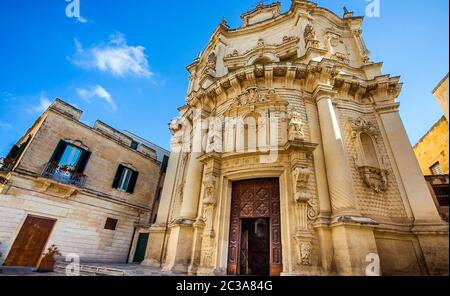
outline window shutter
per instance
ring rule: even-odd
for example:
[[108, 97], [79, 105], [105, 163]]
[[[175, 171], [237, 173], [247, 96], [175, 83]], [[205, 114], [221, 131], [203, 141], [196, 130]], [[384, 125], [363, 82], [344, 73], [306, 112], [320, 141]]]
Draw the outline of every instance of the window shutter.
[[80, 173], [84, 173], [85, 170], [88, 162], [90, 158], [91, 154], [91, 152], [87, 151], [83, 151], [82, 155], [79, 162], [77, 166], [77, 172]]
[[66, 142], [61, 140], [58, 144], [50, 160], [50, 163], [54, 162], [58, 162], [57, 163], [61, 160], [61, 158], [64, 152], [67, 147], [67, 143]]
[[135, 171], [133, 171], [129, 184], [127, 190], [128, 193], [133, 194], [134, 192], [135, 187], [139, 173]]
[[112, 186], [113, 188], [117, 189], [119, 185], [120, 179], [122, 175], [124, 167], [121, 165], [120, 164], [117, 171]]

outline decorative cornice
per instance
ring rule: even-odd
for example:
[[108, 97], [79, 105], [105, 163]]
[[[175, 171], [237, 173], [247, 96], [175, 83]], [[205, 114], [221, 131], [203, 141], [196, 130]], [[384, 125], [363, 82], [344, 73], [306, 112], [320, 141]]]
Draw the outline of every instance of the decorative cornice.
[[[307, 63], [275, 63], [263, 65], [252, 65], [241, 68], [223, 77], [217, 79], [206, 88], [193, 91], [189, 94], [187, 99], [188, 105], [196, 107], [200, 106], [212, 110], [225, 99], [229, 99], [241, 94], [243, 87], [261, 85], [261, 88], [272, 89], [276, 79], [285, 78], [285, 88], [297, 88], [296, 83], [302, 83], [302, 89], [317, 99], [324, 95], [331, 95], [337, 99], [345, 101], [352, 101], [365, 104], [369, 103], [383, 105], [394, 102], [400, 93], [402, 86], [399, 77], [392, 77], [388, 75], [378, 76], [370, 80], [344, 73], [355, 72], [355, 69], [333, 60], [323, 58], [321, 62], [311, 61]], [[265, 78], [263, 85], [257, 78]]]

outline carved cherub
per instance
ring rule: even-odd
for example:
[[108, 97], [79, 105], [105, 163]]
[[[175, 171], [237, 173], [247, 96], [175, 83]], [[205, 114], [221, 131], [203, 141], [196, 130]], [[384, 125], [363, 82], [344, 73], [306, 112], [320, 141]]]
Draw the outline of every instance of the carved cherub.
[[303, 140], [304, 138], [304, 124], [300, 113], [296, 111], [292, 111], [290, 114], [289, 131], [289, 140], [292, 141], [299, 140]]

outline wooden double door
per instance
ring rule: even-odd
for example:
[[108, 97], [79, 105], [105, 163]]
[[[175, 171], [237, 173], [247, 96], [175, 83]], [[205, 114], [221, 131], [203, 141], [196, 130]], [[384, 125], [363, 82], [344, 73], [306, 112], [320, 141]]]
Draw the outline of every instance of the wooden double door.
[[46, 245], [56, 222], [56, 220], [31, 216], [28, 216], [25, 221], [19, 233], [16, 238], [6, 259], [4, 265], [7, 266], [32, 267], [37, 267], [43, 254]]
[[228, 275], [266, 275], [277, 276], [281, 274], [282, 270], [282, 251], [281, 236], [280, 213], [280, 202], [279, 179], [272, 178], [268, 179], [259, 179], [233, 182], [231, 213], [230, 234], [228, 256]]

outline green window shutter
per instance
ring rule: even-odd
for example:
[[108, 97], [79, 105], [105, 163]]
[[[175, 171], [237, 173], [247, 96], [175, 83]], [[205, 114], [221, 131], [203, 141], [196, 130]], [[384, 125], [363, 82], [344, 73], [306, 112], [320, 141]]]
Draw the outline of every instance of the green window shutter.
[[135, 187], [139, 173], [135, 171], [133, 171], [129, 184], [127, 190], [128, 193], [132, 194], [134, 193]]
[[84, 173], [85, 170], [88, 162], [91, 156], [91, 152], [87, 151], [83, 151], [81, 157], [77, 166], [77, 172], [80, 173]]
[[50, 160], [50, 163], [54, 162], [59, 163], [60, 160], [66, 149], [68, 144], [65, 141], [61, 140], [58, 144]]

